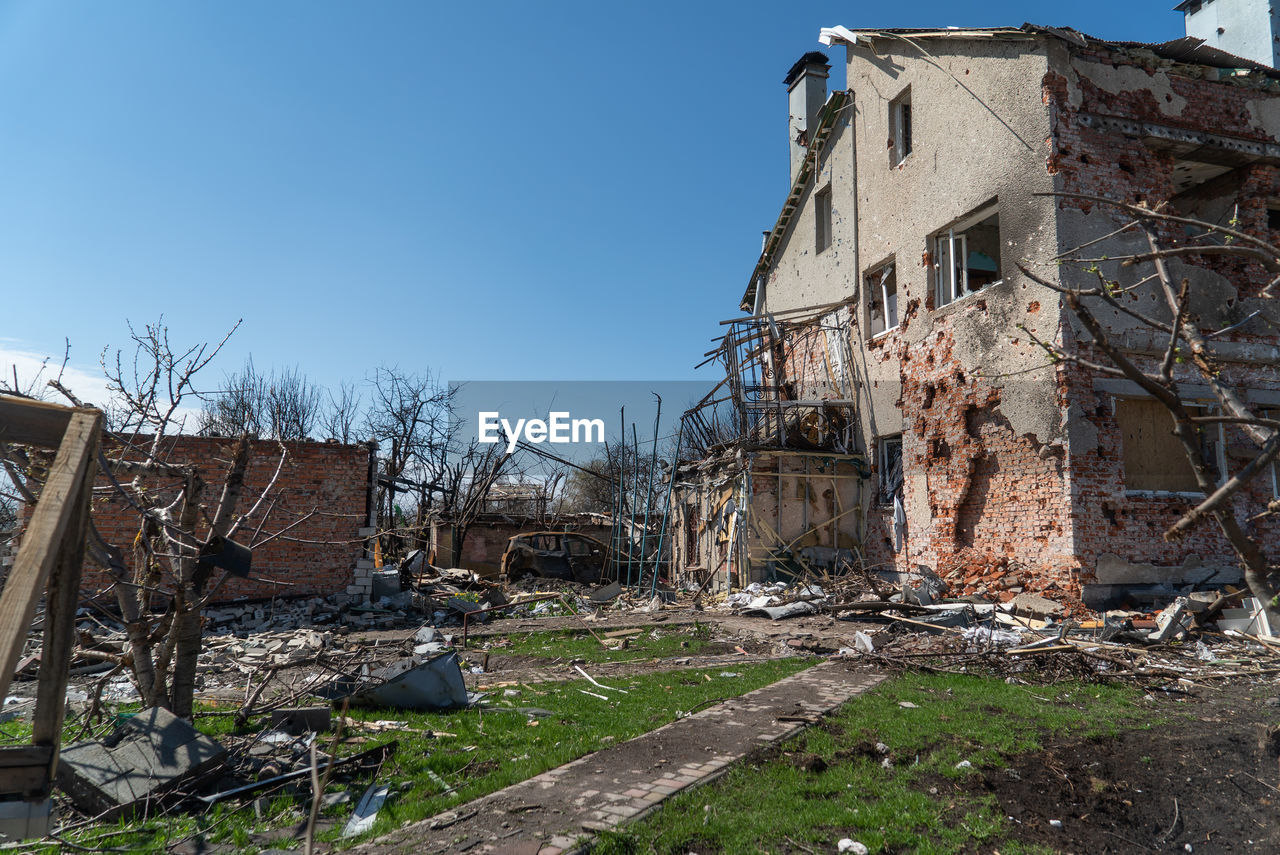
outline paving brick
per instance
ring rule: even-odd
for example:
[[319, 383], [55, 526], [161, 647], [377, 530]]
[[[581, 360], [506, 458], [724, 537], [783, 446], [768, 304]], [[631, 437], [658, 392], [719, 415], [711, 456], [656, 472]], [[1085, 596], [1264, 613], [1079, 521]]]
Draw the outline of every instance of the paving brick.
[[[758, 734], [796, 733], [800, 728], [777, 729], [777, 711], [795, 709], [798, 702], [818, 713], [825, 713], [877, 683], [882, 677], [852, 670], [850, 663], [834, 659], [712, 709], [665, 725], [658, 729], [453, 809], [459, 813], [476, 812], [473, 816], [437, 833], [429, 830], [430, 819], [406, 827], [351, 850], [352, 855], [404, 855], [426, 851], [442, 853], [474, 852], [469, 842], [482, 832], [486, 815], [536, 802], [538, 809], [510, 811], [517, 840], [543, 842], [538, 854], [570, 850], [578, 846], [576, 830], [598, 831], [618, 826], [653, 808], [670, 795], [716, 777], [727, 765], [740, 759], [759, 744]], [[692, 749], [698, 756], [667, 758], [676, 771], [661, 772], [643, 768], [654, 754], [654, 745], [665, 745], [678, 734], [681, 743], [709, 747]], [[696, 741], [687, 737], [696, 732]]]

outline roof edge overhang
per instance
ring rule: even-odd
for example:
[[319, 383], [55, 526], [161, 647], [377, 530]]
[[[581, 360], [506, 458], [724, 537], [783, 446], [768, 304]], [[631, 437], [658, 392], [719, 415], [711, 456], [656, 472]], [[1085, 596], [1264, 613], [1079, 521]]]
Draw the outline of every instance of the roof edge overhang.
[[819, 116], [818, 125], [800, 169], [774, 226], [767, 236], [760, 256], [750, 278], [739, 308], [749, 312], [753, 309], [759, 278], [766, 273], [773, 262], [773, 256], [786, 234], [800, 206], [800, 201], [811, 185], [817, 173], [818, 160], [830, 140], [837, 117], [852, 99], [852, 92], [848, 90], [837, 90], [829, 96]]

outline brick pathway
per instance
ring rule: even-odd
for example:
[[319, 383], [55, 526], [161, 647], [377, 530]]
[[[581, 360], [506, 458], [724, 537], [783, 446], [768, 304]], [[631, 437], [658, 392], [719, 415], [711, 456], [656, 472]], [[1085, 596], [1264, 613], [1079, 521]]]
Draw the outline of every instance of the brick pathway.
[[426, 820], [407, 826], [351, 851], [369, 855], [398, 855], [410, 853], [510, 853], [514, 855], [555, 855], [575, 848], [590, 833], [639, 819], [678, 791], [713, 780], [753, 749], [788, 738], [804, 729], [805, 722], [781, 722], [778, 717], [823, 715], [884, 679], [882, 675], [859, 669], [847, 660], [831, 660], [613, 747], [599, 751]]

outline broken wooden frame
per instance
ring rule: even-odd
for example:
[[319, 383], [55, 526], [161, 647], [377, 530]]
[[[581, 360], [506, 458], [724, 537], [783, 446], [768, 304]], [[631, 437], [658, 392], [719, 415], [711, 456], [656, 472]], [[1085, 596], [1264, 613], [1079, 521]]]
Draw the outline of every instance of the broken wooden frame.
[[0, 441], [57, 450], [41, 495], [28, 522], [13, 566], [0, 594], [0, 699], [6, 696], [41, 596], [45, 597], [45, 621], [31, 746], [0, 746], [0, 798], [18, 796], [34, 802], [46, 798], [51, 791], [65, 712], [65, 695], [75, 630], [75, 618], [88, 522], [102, 429], [102, 412], [91, 409], [76, 409], [0, 395]]
[[[680, 574], [694, 574], [685, 581], [706, 586], [715, 577], [730, 590], [782, 573], [818, 582], [841, 570], [841, 553], [860, 558], [870, 497], [869, 476], [863, 455], [777, 450], [756, 450], [742, 459], [726, 457], [683, 473], [672, 506], [675, 536], [672, 557]], [[816, 489], [829, 495], [829, 503], [815, 501]], [[762, 479], [773, 484], [772, 488], [754, 483]], [[824, 553], [823, 559], [807, 553], [813, 551]], [[794, 512], [783, 514], [784, 505]]]
[[848, 451], [853, 445], [855, 387], [849, 338], [853, 317], [849, 301], [723, 321], [728, 328], [715, 349], [703, 355], [724, 365], [726, 378], [681, 418], [694, 447], [712, 449], [724, 444], [713, 425], [718, 418], [717, 405], [728, 403], [727, 415], [737, 441], [758, 447]]

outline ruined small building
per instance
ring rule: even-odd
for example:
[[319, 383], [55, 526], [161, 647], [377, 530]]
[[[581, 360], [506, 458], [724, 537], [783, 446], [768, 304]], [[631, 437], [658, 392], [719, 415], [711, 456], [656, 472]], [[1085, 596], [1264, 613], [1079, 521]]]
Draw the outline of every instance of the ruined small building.
[[493, 577], [500, 574], [503, 556], [511, 538], [517, 535], [543, 531], [580, 533], [608, 544], [611, 533], [611, 519], [606, 515], [588, 512], [551, 514], [544, 513], [498, 512], [483, 512], [467, 522], [461, 548], [455, 561], [454, 544], [459, 535], [459, 523], [448, 515], [434, 516], [430, 522], [427, 556], [429, 562], [438, 566], [453, 566], [474, 571], [484, 577]]
[[[1146, 250], [1132, 233], [1108, 237], [1128, 221], [1118, 212], [1072, 193], [1154, 206], [1280, 240], [1280, 80], [1267, 45], [1263, 61], [1241, 58], [1192, 36], [1164, 44], [1112, 43], [1069, 30], [1027, 25], [1015, 28], [912, 30], [823, 30], [823, 43], [845, 49], [847, 89], [827, 94], [828, 57], [809, 52], [787, 74], [792, 186], [718, 351], [707, 355], [725, 364], [727, 380], [685, 422], [704, 458], [679, 470], [674, 504], [675, 570], [737, 586], [849, 551], [872, 567], [908, 573], [926, 565], [959, 589], [1009, 596], [1023, 588], [1094, 603], [1191, 584], [1240, 582], [1237, 560], [1215, 527], [1207, 524], [1172, 544], [1162, 533], [1202, 496], [1162, 409], [1135, 385], [1047, 355], [1033, 337], [1073, 353], [1088, 341], [1060, 294], [1020, 273], [1019, 263], [1061, 284], [1087, 286], [1081, 271], [1053, 260], [1089, 241], [1107, 276], [1134, 288], [1132, 299], [1156, 312], [1154, 285], [1141, 285], [1137, 267], [1108, 266], [1104, 259]], [[1172, 260], [1174, 278], [1190, 280], [1197, 317], [1217, 331], [1213, 346], [1228, 378], [1259, 408], [1280, 407], [1280, 312], [1258, 294], [1271, 278], [1260, 264], [1194, 253]], [[1120, 311], [1102, 318], [1125, 351], [1140, 360], [1163, 352], [1164, 342]], [[1234, 428], [1210, 427], [1203, 432], [1224, 473], [1250, 450]], [[1190, 22], [1214, 6], [1258, 6], [1271, 22], [1267, 3], [1208, 0], [1180, 5]], [[1214, 397], [1186, 371], [1183, 391], [1191, 404], [1212, 412]], [[1262, 503], [1277, 493], [1275, 473], [1251, 484], [1249, 500]], [[1251, 523], [1267, 538], [1280, 537], [1274, 517]]]

